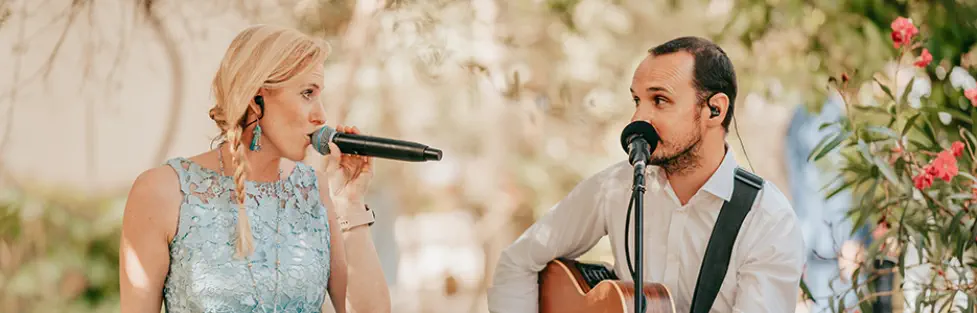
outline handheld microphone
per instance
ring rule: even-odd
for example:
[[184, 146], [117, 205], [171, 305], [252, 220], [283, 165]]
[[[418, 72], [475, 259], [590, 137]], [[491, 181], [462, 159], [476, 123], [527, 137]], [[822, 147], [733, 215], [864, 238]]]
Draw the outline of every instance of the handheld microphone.
[[625, 127], [621, 135], [621, 141], [622, 147], [629, 155], [629, 161], [631, 165], [637, 165], [640, 161], [641, 165], [646, 165], [650, 160], [652, 152], [657, 148], [660, 138], [657, 132], [653, 126], [647, 122], [643, 121], [634, 121]]
[[413, 162], [440, 161], [442, 157], [442, 151], [419, 143], [362, 135], [342, 133], [328, 126], [324, 126], [309, 135], [314, 149], [322, 155], [329, 155], [330, 149], [328, 142], [332, 142], [338, 146], [341, 153], [367, 156]]

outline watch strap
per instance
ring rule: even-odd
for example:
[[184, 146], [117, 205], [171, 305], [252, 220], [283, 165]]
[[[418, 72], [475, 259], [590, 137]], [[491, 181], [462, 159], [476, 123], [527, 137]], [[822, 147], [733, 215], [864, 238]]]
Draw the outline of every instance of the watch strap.
[[355, 227], [363, 225], [367, 225], [372, 226], [375, 221], [375, 212], [365, 205], [365, 210], [353, 213], [350, 213], [345, 216], [339, 216], [338, 221], [340, 225], [342, 231], [347, 231]]

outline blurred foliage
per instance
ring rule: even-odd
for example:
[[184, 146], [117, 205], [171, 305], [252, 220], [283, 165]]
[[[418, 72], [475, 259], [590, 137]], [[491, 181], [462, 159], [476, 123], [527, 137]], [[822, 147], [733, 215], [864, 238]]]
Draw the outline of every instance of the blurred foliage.
[[[927, 32], [914, 37], [914, 44], [897, 49], [897, 66], [889, 77], [871, 71], [860, 80], [843, 74], [832, 80], [833, 89], [840, 92], [847, 115], [836, 123], [826, 123], [820, 127], [832, 130], [811, 153], [814, 162], [836, 150], [840, 151], [838, 163], [841, 168], [840, 184], [828, 191], [828, 198], [844, 190], [851, 190], [856, 200], [848, 215], [854, 220], [853, 231], [868, 226], [875, 230], [875, 238], [851, 279], [851, 291], [858, 295], [859, 303], [831, 303], [836, 312], [858, 307], [864, 312], [873, 312], [874, 299], [884, 295], [873, 290], [873, 282], [889, 272], [874, 267], [877, 259], [895, 262], [895, 275], [901, 283], [896, 290], [903, 290], [907, 309], [916, 312], [946, 312], [951, 307], [956, 312], [971, 312], [977, 308], [977, 182], [977, 99], [965, 99], [965, 90], [977, 91], [973, 76], [977, 68], [954, 67], [949, 75], [933, 75], [934, 68], [940, 71], [940, 65], [914, 63], [925, 47], [932, 47]], [[905, 83], [897, 84], [900, 75]]]
[[67, 196], [65, 192], [27, 193], [0, 189], [0, 312], [118, 312], [118, 251], [121, 226], [121, 216], [124, 199], [94, 199], [89, 195], [75, 195]]
[[[863, 81], [884, 68], [897, 53], [888, 37], [889, 24], [898, 16], [904, 16], [924, 25], [920, 32], [929, 39], [925, 44], [935, 59], [930, 68], [939, 67], [949, 68], [958, 65], [974, 64], [973, 58], [977, 57], [977, 1], [963, 0], [939, 0], [929, 1], [907, 0], [774, 0], [735, 0], [736, 4], [731, 13], [733, 17], [716, 37], [721, 40], [732, 38], [751, 48], [756, 60], [765, 60], [770, 62], [754, 62], [752, 69], [742, 70], [763, 78], [753, 82], [759, 90], [781, 90], [761, 82], [771, 77], [786, 78], [787, 89], [802, 91], [803, 102], [813, 109], [821, 108], [831, 91], [827, 87], [828, 78], [853, 69], [858, 71], [848, 73], [854, 80]], [[930, 71], [931, 78], [937, 82], [936, 71]]]

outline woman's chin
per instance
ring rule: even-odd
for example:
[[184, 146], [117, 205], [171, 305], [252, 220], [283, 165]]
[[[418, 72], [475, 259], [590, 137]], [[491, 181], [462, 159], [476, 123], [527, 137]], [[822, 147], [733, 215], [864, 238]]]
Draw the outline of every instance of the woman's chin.
[[295, 162], [299, 162], [304, 160], [306, 156], [306, 150], [297, 148], [295, 149], [291, 149], [287, 151], [283, 151], [282, 157]]

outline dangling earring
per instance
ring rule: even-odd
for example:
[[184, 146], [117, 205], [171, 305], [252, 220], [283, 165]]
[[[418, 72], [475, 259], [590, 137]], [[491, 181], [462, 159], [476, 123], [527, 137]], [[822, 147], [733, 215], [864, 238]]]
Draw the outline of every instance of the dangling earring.
[[263, 115], [264, 104], [262, 96], [257, 96], [253, 99], [259, 107], [261, 111], [255, 123], [255, 127], [253, 130], [253, 137], [249, 149], [252, 151], [260, 151], [261, 149], [260, 142], [260, 138], [262, 134], [262, 130], [260, 125], [258, 123]]
[[260, 125], [256, 125], [253, 131], [253, 138], [249, 147], [251, 151], [260, 151], [261, 147], [259, 142], [262, 132]]

